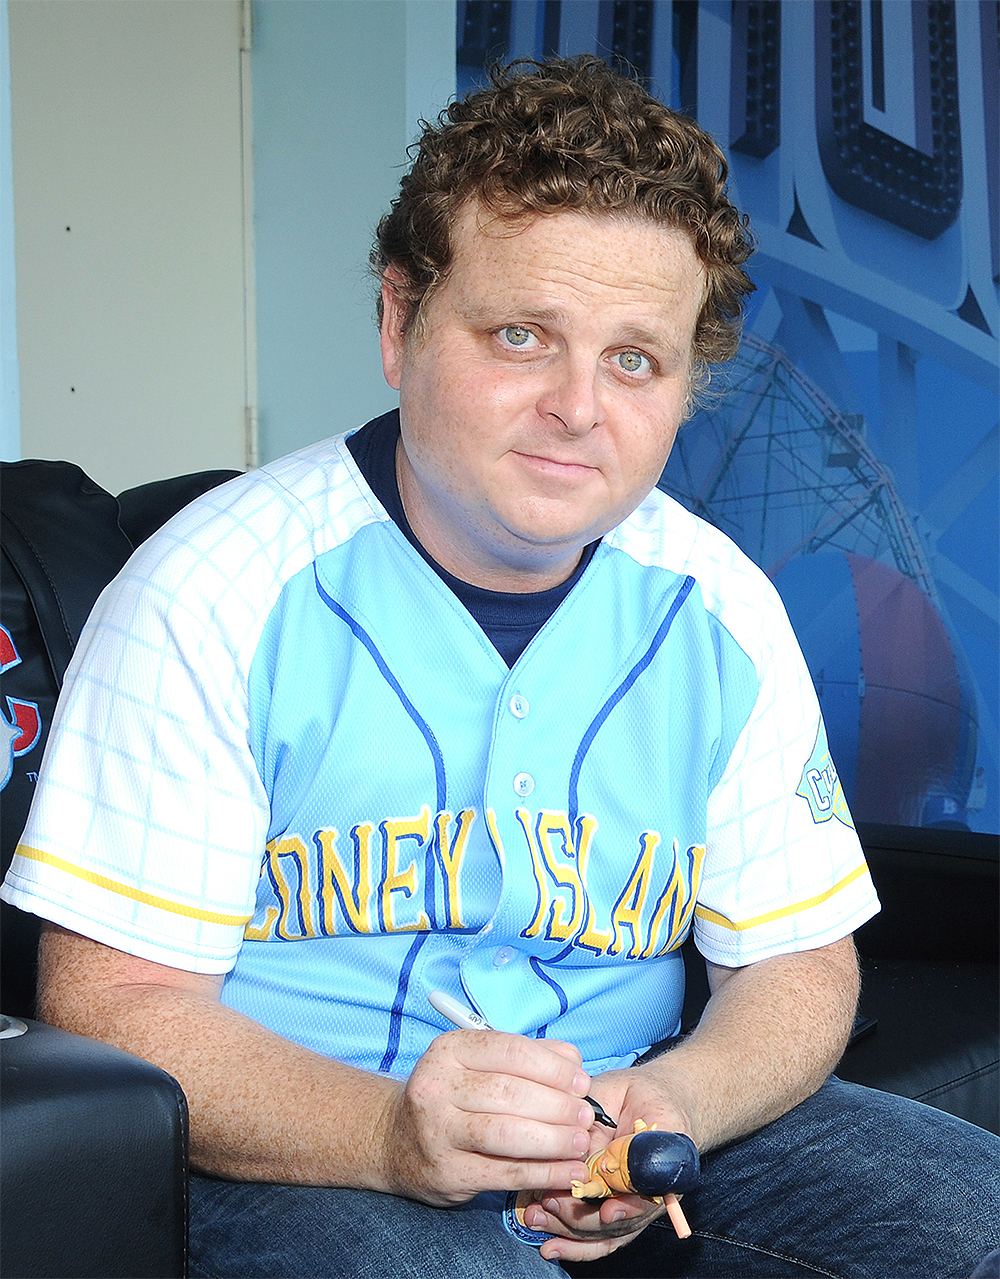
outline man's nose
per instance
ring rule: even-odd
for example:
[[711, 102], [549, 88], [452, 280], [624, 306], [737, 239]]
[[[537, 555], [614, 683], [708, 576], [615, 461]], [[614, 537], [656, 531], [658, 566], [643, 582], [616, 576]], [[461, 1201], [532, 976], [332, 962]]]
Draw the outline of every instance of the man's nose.
[[557, 420], [568, 433], [575, 436], [585, 434], [600, 422], [602, 415], [600, 388], [597, 370], [589, 360], [562, 360], [552, 371], [548, 384], [538, 399], [538, 412], [546, 420]]

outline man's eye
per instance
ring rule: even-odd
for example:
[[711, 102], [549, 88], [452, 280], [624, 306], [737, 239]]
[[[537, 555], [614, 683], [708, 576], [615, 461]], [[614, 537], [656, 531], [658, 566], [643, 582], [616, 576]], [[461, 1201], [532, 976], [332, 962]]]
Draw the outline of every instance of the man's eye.
[[628, 373], [638, 373], [647, 371], [651, 366], [647, 357], [635, 351], [625, 351], [620, 353], [615, 357], [621, 368]]
[[508, 326], [502, 330], [502, 335], [504, 340], [508, 345], [519, 348], [524, 348], [530, 344], [534, 336], [532, 332], [523, 326], [514, 325]]

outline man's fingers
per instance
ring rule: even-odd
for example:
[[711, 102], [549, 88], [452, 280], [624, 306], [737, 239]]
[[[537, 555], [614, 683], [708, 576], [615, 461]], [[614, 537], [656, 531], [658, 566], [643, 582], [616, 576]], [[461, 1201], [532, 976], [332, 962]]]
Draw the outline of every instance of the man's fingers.
[[[508, 1114], [495, 1114], [479, 1112], [453, 1114], [450, 1123], [451, 1145], [457, 1150], [494, 1159], [510, 1161], [575, 1161], [584, 1178], [589, 1174], [584, 1163], [590, 1136], [584, 1127], [560, 1124]], [[556, 1186], [563, 1190], [569, 1182], [546, 1182], [545, 1187]], [[536, 1181], [520, 1182], [542, 1188], [542, 1183]]]
[[547, 1039], [543, 1041], [531, 1041], [535, 1043], [542, 1043], [554, 1052], [579, 1066], [582, 1061], [582, 1057], [578, 1048], [574, 1045], [565, 1041]]
[[[634, 1240], [659, 1213], [650, 1203], [631, 1196], [598, 1204], [581, 1202], [561, 1194], [547, 1196], [542, 1194], [539, 1202], [529, 1205], [525, 1212], [525, 1224], [533, 1229], [547, 1232], [556, 1236], [541, 1247], [541, 1255], [548, 1260], [589, 1261], [606, 1256]], [[624, 1211], [626, 1215], [617, 1220], [619, 1211]]]
[[519, 1191], [529, 1180], [536, 1185], [538, 1191], [558, 1191], [565, 1187], [568, 1181], [579, 1179], [581, 1172], [585, 1175], [587, 1166], [579, 1161], [554, 1160], [550, 1161], [493, 1161], [498, 1188]]
[[[591, 1081], [580, 1065], [578, 1052], [569, 1045], [560, 1046], [571, 1052], [555, 1051], [547, 1043], [495, 1032], [453, 1031], [438, 1037], [429, 1048], [409, 1079], [406, 1090], [409, 1100], [436, 1125], [460, 1124], [465, 1115], [470, 1136], [462, 1144], [464, 1148], [513, 1157], [569, 1158], [588, 1150], [579, 1134], [588, 1132], [592, 1122], [592, 1108], [583, 1099]], [[560, 1142], [539, 1150], [538, 1137], [548, 1128], [560, 1134]], [[527, 1135], [529, 1146], [517, 1148]]]
[[561, 1189], [589, 1174], [583, 1160], [590, 1147], [593, 1111], [583, 1099], [590, 1082], [575, 1048], [498, 1032], [457, 1030], [439, 1035], [420, 1059], [402, 1091], [394, 1133], [393, 1165], [400, 1192], [431, 1203], [462, 1202], [481, 1189], [515, 1189], [528, 1185], [544, 1190]]
[[560, 1189], [586, 1171], [585, 1165], [574, 1161], [529, 1161], [507, 1160], [467, 1154], [460, 1168], [455, 1169], [456, 1177], [453, 1190], [426, 1197], [425, 1201], [434, 1203], [438, 1206], [449, 1206], [467, 1201], [482, 1189], [505, 1191], [519, 1190], [529, 1180], [537, 1184], [540, 1192]]
[[589, 1242], [600, 1239], [613, 1239], [634, 1236], [664, 1212], [663, 1206], [638, 1196], [628, 1195], [617, 1196], [600, 1201], [592, 1201], [576, 1199], [564, 1193], [539, 1194], [536, 1202], [525, 1208], [525, 1223], [533, 1229], [566, 1236]]
[[514, 1076], [493, 1075], [466, 1071], [458, 1074], [454, 1081], [449, 1099], [453, 1107], [470, 1115], [485, 1115], [532, 1121], [543, 1124], [571, 1128], [575, 1131], [588, 1132], [593, 1120], [593, 1108], [579, 1096]]
[[588, 1242], [564, 1238], [558, 1238], [546, 1241], [539, 1250], [542, 1257], [549, 1261], [585, 1262], [595, 1260], [608, 1255], [629, 1243], [641, 1231], [637, 1231], [634, 1235]]
[[590, 1077], [582, 1068], [582, 1059], [576, 1047], [563, 1041], [533, 1040], [522, 1036], [493, 1031], [462, 1031], [448, 1031], [434, 1041], [428, 1050], [428, 1055], [438, 1050], [450, 1052], [460, 1064], [471, 1070], [509, 1075], [529, 1079], [541, 1084], [584, 1096], [590, 1085]]

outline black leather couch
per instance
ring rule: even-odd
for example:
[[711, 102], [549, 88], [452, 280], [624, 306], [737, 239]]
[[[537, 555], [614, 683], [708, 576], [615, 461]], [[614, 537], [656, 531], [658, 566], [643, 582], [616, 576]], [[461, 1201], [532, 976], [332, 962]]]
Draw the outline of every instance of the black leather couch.
[[1000, 1132], [1000, 1066], [998, 1062], [1000, 913], [1000, 840], [994, 836], [958, 830], [918, 829], [863, 825], [859, 829], [883, 909], [856, 934], [863, 970], [861, 1011], [877, 1018], [877, 1029], [849, 1049], [837, 1070], [840, 1077], [926, 1102], [995, 1132]]
[[[186, 1244], [187, 1120], [183, 1095], [176, 1082], [152, 1065], [115, 1049], [33, 1022], [30, 995], [38, 921], [4, 905], [4, 965], [1, 1009], [15, 1020], [0, 1029], [0, 1100], [4, 1137], [0, 1153], [0, 1274], [1, 1278], [184, 1276]], [[867, 1019], [837, 1069], [841, 1077], [925, 1101], [994, 1131], [998, 1131], [998, 942], [1000, 840], [968, 832], [868, 826], [860, 830], [884, 910], [857, 934], [865, 972], [861, 1011]], [[181, 503], [227, 475], [213, 472], [210, 481], [188, 476], [124, 495], [113, 509], [100, 497], [100, 518], [131, 530], [139, 541]], [[695, 1023], [707, 993], [704, 965], [687, 944], [689, 988], [684, 1015], [686, 1026]], [[4, 805], [4, 869], [24, 818], [15, 806]], [[11, 467], [4, 466], [5, 495], [10, 492]], [[70, 634], [82, 607], [69, 610]]]
[[[0, 1274], [6, 1279], [78, 1279], [185, 1275], [187, 1247], [187, 1105], [181, 1088], [169, 1075], [135, 1056], [33, 1020], [38, 919], [2, 902], [0, 1018], [0, 1206]], [[137, 488], [114, 498], [69, 463], [29, 461], [0, 464], [0, 526], [3, 552], [0, 588], [5, 700], [10, 751], [0, 821], [4, 873], [22, 829], [54, 704], [67, 662], [98, 593], [143, 539], [191, 499], [238, 472], [218, 471], [178, 477]]]
[[0, 1273], [7, 1279], [118, 1279], [159, 1279], [186, 1274], [187, 1220], [187, 1105], [178, 1082], [150, 1063], [106, 1045], [32, 1020], [0, 1018], [0, 1111], [4, 1136], [0, 1156]]
[[[856, 1033], [835, 1071], [840, 1078], [925, 1102], [998, 1134], [1000, 1127], [1000, 837], [966, 831], [859, 824], [859, 832], [883, 910], [855, 934], [862, 966], [862, 989]], [[687, 1029], [696, 1023], [708, 994], [704, 964], [689, 940], [684, 949], [688, 980], [683, 1022]]]

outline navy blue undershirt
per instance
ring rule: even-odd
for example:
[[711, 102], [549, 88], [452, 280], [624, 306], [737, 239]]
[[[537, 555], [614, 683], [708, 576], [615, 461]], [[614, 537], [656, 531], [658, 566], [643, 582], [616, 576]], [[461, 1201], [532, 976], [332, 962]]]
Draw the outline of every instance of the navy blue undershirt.
[[399, 432], [398, 409], [368, 423], [347, 439], [347, 445], [362, 475], [380, 502], [411, 544], [455, 594], [481, 627], [510, 668], [578, 581], [596, 549], [597, 541], [585, 547], [579, 564], [567, 580], [548, 590], [530, 593], [497, 592], [476, 586], [456, 578], [434, 560], [416, 538], [405, 514], [397, 483], [395, 460]]

